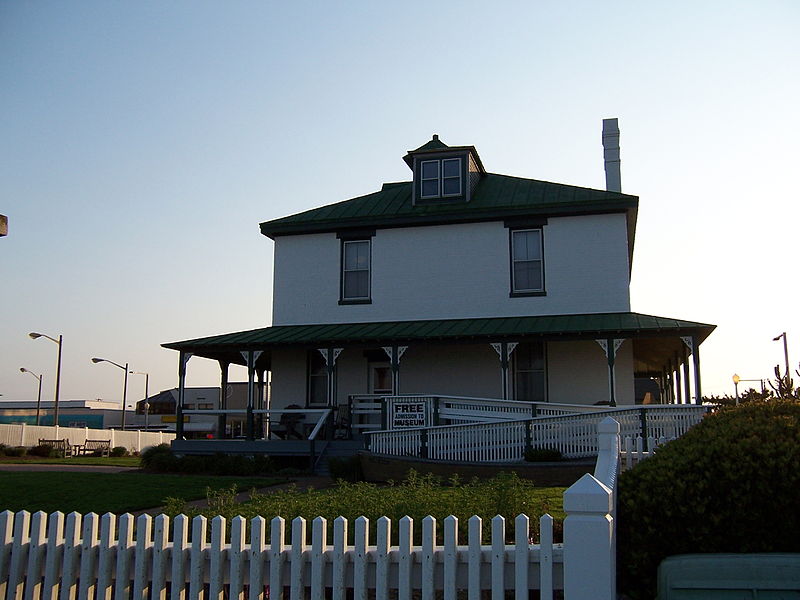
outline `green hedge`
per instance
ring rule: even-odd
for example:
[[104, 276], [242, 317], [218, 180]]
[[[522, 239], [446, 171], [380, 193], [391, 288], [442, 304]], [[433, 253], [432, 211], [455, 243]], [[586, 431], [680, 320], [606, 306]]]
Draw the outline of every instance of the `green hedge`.
[[655, 596], [657, 567], [664, 558], [681, 553], [800, 552], [800, 514], [797, 509], [797, 495], [800, 488], [800, 406], [797, 402], [771, 401], [724, 409], [706, 418], [682, 437], [659, 448], [655, 455], [620, 476], [618, 500], [618, 545], [619, 589], [634, 598], [651, 598]]

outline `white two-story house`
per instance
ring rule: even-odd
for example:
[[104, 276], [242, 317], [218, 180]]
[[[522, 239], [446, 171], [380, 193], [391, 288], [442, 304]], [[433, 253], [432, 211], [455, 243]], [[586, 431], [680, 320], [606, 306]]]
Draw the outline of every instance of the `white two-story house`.
[[639, 198], [619, 192], [618, 130], [615, 119], [604, 121], [607, 190], [590, 189], [487, 172], [475, 146], [448, 146], [436, 137], [403, 157], [410, 170], [410, 181], [386, 184], [373, 193], [260, 224], [262, 234], [274, 240], [274, 291], [272, 327], [166, 344], [181, 353], [181, 384], [188, 355], [219, 360], [225, 390], [228, 364], [249, 365], [253, 408], [263, 408], [268, 396], [257, 388], [270, 381], [270, 407], [340, 407], [354, 394], [425, 394], [580, 404], [634, 404], [636, 377], [658, 380], [664, 401], [685, 402], [700, 397], [699, 346], [715, 326], [631, 312], [629, 286]]

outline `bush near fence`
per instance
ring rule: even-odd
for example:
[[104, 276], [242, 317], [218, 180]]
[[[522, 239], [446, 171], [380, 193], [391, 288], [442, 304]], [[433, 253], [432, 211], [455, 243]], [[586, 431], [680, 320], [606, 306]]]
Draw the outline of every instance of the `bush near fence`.
[[659, 448], [652, 457], [620, 476], [618, 496], [619, 588], [634, 598], [654, 598], [658, 564], [667, 556], [688, 553], [764, 552], [800, 552], [800, 516], [796, 504], [797, 491], [800, 487], [800, 402], [770, 401], [721, 410], [709, 416], [683, 436]]

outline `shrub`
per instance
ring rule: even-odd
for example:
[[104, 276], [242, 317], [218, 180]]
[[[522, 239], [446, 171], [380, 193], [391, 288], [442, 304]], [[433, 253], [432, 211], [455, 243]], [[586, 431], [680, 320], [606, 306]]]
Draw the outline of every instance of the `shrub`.
[[6, 451], [7, 447], [5, 444], [1, 444], [0, 442], [0, 456], [6, 456]]
[[165, 444], [145, 449], [142, 453], [140, 463], [143, 470], [165, 473], [203, 474], [249, 476], [272, 472], [274, 469], [269, 457], [264, 455], [249, 456], [241, 455], [228, 455], [220, 453], [213, 455], [188, 455], [179, 457], [174, 455], [170, 447]]
[[6, 456], [13, 457], [24, 457], [27, 453], [27, 448], [23, 446], [18, 446], [16, 447], [6, 447], [4, 450]]
[[128, 449], [123, 446], [117, 446], [112, 448], [110, 452], [110, 457], [123, 457], [128, 455]]
[[767, 403], [751, 403], [721, 410], [707, 417], [682, 437], [659, 448], [655, 455], [620, 477], [618, 500], [618, 556], [620, 590], [635, 598], [655, 597], [657, 567], [664, 558], [681, 553], [800, 552], [800, 515], [796, 509], [796, 492], [800, 487], [800, 404], [796, 402], [772, 401]]
[[52, 445], [46, 444], [40, 444], [29, 449], [27, 453], [32, 456], [48, 458], [51, 457], [58, 457], [61, 453], [56, 451]]
[[191, 506], [180, 500], [170, 499], [166, 504], [165, 513], [172, 516], [182, 513], [192, 517], [201, 513], [211, 518], [219, 514], [229, 519], [239, 515], [249, 519], [259, 514], [268, 520], [280, 515], [286, 519], [287, 534], [291, 535], [291, 520], [298, 516], [304, 516], [309, 524], [316, 516], [325, 516], [331, 536], [335, 518], [342, 515], [349, 520], [351, 532], [356, 518], [363, 515], [369, 519], [371, 535], [374, 540], [376, 523], [381, 516], [392, 518], [392, 533], [396, 543], [397, 523], [406, 514], [414, 519], [415, 541], [419, 543], [423, 518], [430, 514], [437, 519], [438, 538], [441, 544], [444, 518], [452, 514], [459, 518], [459, 538], [466, 540], [470, 516], [479, 515], [483, 520], [483, 536], [490, 536], [492, 518], [499, 513], [506, 518], [507, 536], [513, 536], [515, 516], [522, 513], [532, 516], [530, 522], [531, 536], [539, 538], [539, 516], [548, 511], [554, 518], [554, 538], [559, 542], [563, 536], [562, 522], [564, 517], [562, 507], [563, 488], [538, 488], [530, 481], [521, 479], [514, 473], [500, 473], [491, 480], [474, 480], [464, 484], [454, 476], [446, 486], [433, 474], [420, 475], [411, 469], [405, 481], [384, 486], [365, 482], [349, 483], [341, 479], [335, 488], [318, 490], [298, 490], [295, 486], [265, 494], [251, 493], [251, 501], [246, 503], [235, 502], [236, 490], [232, 489], [209, 493], [209, 507]]
[[363, 475], [360, 460], [358, 456], [350, 457], [331, 457], [327, 460], [331, 478], [335, 480], [343, 480], [349, 482], [363, 481]]
[[536, 447], [525, 451], [524, 453], [524, 457], [527, 462], [541, 462], [558, 461], [562, 460], [563, 456], [559, 450], [555, 449], [540, 447]]

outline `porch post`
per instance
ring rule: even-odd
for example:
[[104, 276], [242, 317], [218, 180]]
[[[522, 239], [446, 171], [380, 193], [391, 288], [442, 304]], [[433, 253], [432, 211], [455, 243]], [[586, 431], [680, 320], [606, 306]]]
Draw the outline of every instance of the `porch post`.
[[509, 376], [508, 376], [510, 360], [510, 356], [519, 343], [514, 342], [502, 342], [498, 343], [491, 343], [491, 345], [498, 355], [500, 360], [501, 368], [501, 382], [502, 400], [509, 400]]
[[242, 356], [246, 359], [248, 374], [247, 406], [246, 419], [246, 430], [245, 437], [247, 441], [254, 441], [254, 431], [255, 427], [253, 410], [254, 406], [254, 402], [255, 388], [254, 384], [255, 372], [255, 363], [261, 354], [261, 351], [241, 351]]
[[[682, 336], [681, 339], [687, 347], [692, 356], [693, 362], [694, 381], [695, 401], [696, 404], [702, 404], [700, 373], [700, 367], [699, 344], [696, 336], [692, 335], [693, 336]], [[687, 374], [686, 380], [687, 392], [687, 403], [690, 403], [690, 397], [688, 393], [688, 372]]]
[[690, 404], [691, 402], [690, 381], [688, 356], [685, 347], [682, 352], [683, 362], [682, 367], [683, 373], [684, 395], [684, 404]]
[[[261, 369], [256, 370], [257, 378], [257, 388], [258, 400], [256, 408], [260, 409], [264, 409], [264, 399], [265, 377], [265, 371]], [[257, 420], [257, 429], [259, 433], [259, 438], [264, 437], [264, 413], [259, 413]]]
[[676, 395], [675, 404], [683, 404], [682, 395], [681, 366], [681, 362], [679, 357], [676, 353], [675, 358], [675, 387]]
[[693, 352], [693, 361], [695, 385], [695, 392], [696, 404], [702, 404], [701, 386], [700, 363], [699, 344], [696, 336], [692, 336]]
[[181, 351], [179, 354], [179, 373], [178, 396], [176, 407], [176, 439], [183, 439], [183, 410], [185, 395], [185, 385], [186, 365], [191, 357], [191, 353]]
[[615, 357], [619, 348], [625, 340], [623, 339], [608, 338], [606, 339], [599, 339], [595, 341], [602, 347], [607, 357], [609, 380], [609, 406], [616, 406], [615, 389]]
[[[227, 392], [229, 372], [229, 361], [220, 360], [218, 361], [221, 371], [220, 392], [218, 405], [221, 410], [227, 410]], [[227, 421], [225, 412], [218, 415], [218, 437], [225, 440], [226, 434]]]
[[389, 356], [392, 375], [392, 395], [396, 396], [400, 394], [399, 377], [399, 368], [400, 360], [405, 351], [407, 350], [408, 346], [402, 346], [392, 345], [391, 347], [387, 346], [383, 347], [384, 352]]
[[336, 407], [335, 368], [336, 360], [343, 350], [343, 348], [323, 348], [318, 350], [322, 355], [326, 362], [327, 382], [328, 386], [327, 393], [327, 401], [328, 407]]

